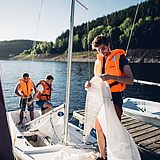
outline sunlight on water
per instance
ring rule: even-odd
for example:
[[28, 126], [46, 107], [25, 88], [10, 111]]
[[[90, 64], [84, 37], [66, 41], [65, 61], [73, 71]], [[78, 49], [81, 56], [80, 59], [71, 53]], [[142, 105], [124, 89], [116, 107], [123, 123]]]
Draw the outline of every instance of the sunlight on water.
[[[55, 79], [53, 82], [52, 104], [55, 106], [59, 105], [65, 102], [66, 91], [67, 67], [67, 63], [63, 62], [40, 62], [20, 61], [1, 61], [1, 68], [2, 76], [1, 74], [3, 89], [4, 87], [4, 95], [8, 110], [14, 110], [19, 108], [19, 99], [14, 93], [14, 89], [18, 81], [17, 81], [21, 76], [23, 72], [29, 72], [32, 79], [36, 85], [40, 79], [44, 79], [47, 74], [52, 74]], [[70, 112], [76, 109], [84, 108], [85, 102], [86, 91], [84, 89], [84, 83], [88, 80], [89, 74], [88, 67], [88, 63], [72, 63], [72, 72], [71, 85], [70, 108]], [[159, 101], [160, 92], [159, 88], [150, 87], [150, 88], [143, 86], [145, 85], [139, 86], [135, 85], [133, 86], [128, 86], [126, 91], [124, 93], [125, 96], [138, 97], [145, 99], [156, 100], [154, 101]], [[138, 64], [132, 65], [134, 76], [137, 80], [139, 78], [143, 80], [159, 81], [158, 74], [153, 76], [153, 72], [156, 71], [155, 67], [160, 69], [160, 65], [147, 65]], [[93, 63], [91, 63], [91, 74], [91, 78], [93, 75]], [[150, 69], [153, 67], [152, 71], [152, 75], [147, 72], [149, 67]], [[152, 76], [152, 80], [151, 79]]]

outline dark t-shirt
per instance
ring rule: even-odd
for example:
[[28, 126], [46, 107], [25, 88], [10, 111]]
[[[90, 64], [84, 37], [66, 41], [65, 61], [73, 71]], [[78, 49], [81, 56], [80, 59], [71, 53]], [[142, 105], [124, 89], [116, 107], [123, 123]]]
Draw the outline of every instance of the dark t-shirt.
[[124, 55], [121, 55], [120, 58], [119, 67], [121, 71], [122, 73], [123, 71], [123, 69], [124, 65], [128, 65], [128, 61]]
[[[112, 99], [114, 104], [116, 104], [120, 107], [122, 107], [123, 102], [122, 95], [123, 97], [123, 93], [121, 92], [114, 92], [110, 93], [112, 94]], [[123, 72], [124, 65], [128, 65], [128, 61], [125, 56], [126, 55], [121, 55], [119, 65], [119, 69], [120, 67], [121, 72]]]

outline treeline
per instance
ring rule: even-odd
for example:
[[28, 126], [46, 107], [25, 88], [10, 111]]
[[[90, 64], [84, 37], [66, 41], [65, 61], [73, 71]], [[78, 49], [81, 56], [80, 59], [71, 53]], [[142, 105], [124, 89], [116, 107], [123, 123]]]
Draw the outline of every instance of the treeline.
[[6, 59], [6, 58], [14, 56], [19, 54], [25, 50], [31, 49], [33, 44], [33, 41], [29, 40], [13, 40], [11, 41], [0, 41], [0, 58], [2, 59]]
[[[132, 6], [126, 9], [118, 11], [106, 16], [99, 18], [88, 23], [89, 28], [89, 32], [87, 32], [87, 23], [74, 27], [73, 50], [77, 52], [84, 51], [88, 50], [88, 45], [91, 51], [91, 47], [90, 45], [92, 41], [96, 35], [102, 34], [110, 36], [111, 40], [111, 48], [121, 48], [126, 49], [132, 28], [137, 8], [137, 4], [136, 6]], [[134, 25], [134, 29], [132, 35], [129, 48], [132, 49], [141, 49], [139, 48], [148, 49], [154, 49], [159, 48], [160, 26], [160, 0], [149, 0], [140, 4], [137, 15]], [[32, 54], [30, 53], [39, 54], [61, 54], [67, 51], [68, 45], [68, 40], [69, 30], [67, 30], [56, 38], [55, 43], [51, 42], [47, 43], [48, 42], [42, 42], [34, 46], [32, 50], [26, 50], [21, 54]]]

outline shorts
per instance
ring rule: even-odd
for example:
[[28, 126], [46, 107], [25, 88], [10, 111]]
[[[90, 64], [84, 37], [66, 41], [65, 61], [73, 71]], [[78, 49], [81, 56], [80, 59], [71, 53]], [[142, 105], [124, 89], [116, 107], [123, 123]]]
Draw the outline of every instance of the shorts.
[[123, 93], [121, 92], [113, 92], [111, 93], [112, 95], [113, 104], [117, 104], [120, 108], [122, 108], [123, 102], [123, 98], [122, 100]]
[[46, 108], [43, 107], [45, 102], [46, 103], [52, 104], [50, 103], [46, 100], [38, 100], [37, 102], [36, 100], [36, 104], [41, 108], [41, 111], [44, 111]]
[[26, 105], [27, 107], [28, 112], [29, 111], [33, 111], [34, 109], [33, 102], [30, 107], [29, 105], [28, 107], [27, 104], [25, 103], [28, 102], [33, 98], [31, 96], [30, 98], [24, 99], [21, 98], [20, 101], [20, 106], [21, 110], [25, 111], [26, 107]]

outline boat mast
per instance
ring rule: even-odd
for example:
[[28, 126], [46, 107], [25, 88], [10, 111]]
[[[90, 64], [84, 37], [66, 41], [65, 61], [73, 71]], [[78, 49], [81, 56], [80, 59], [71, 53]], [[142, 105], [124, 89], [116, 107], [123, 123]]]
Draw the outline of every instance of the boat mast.
[[68, 57], [67, 74], [68, 72], [66, 86], [67, 86], [66, 91], [66, 101], [65, 116], [65, 126], [64, 130], [65, 128], [64, 133], [65, 133], [64, 138], [64, 143], [67, 144], [68, 134], [68, 126], [69, 112], [69, 108], [70, 94], [70, 90], [71, 74], [72, 55], [73, 39], [73, 34], [74, 18], [75, 4], [75, 0], [72, 0], [71, 4], [71, 8], [70, 23], [69, 37], [68, 52]]

